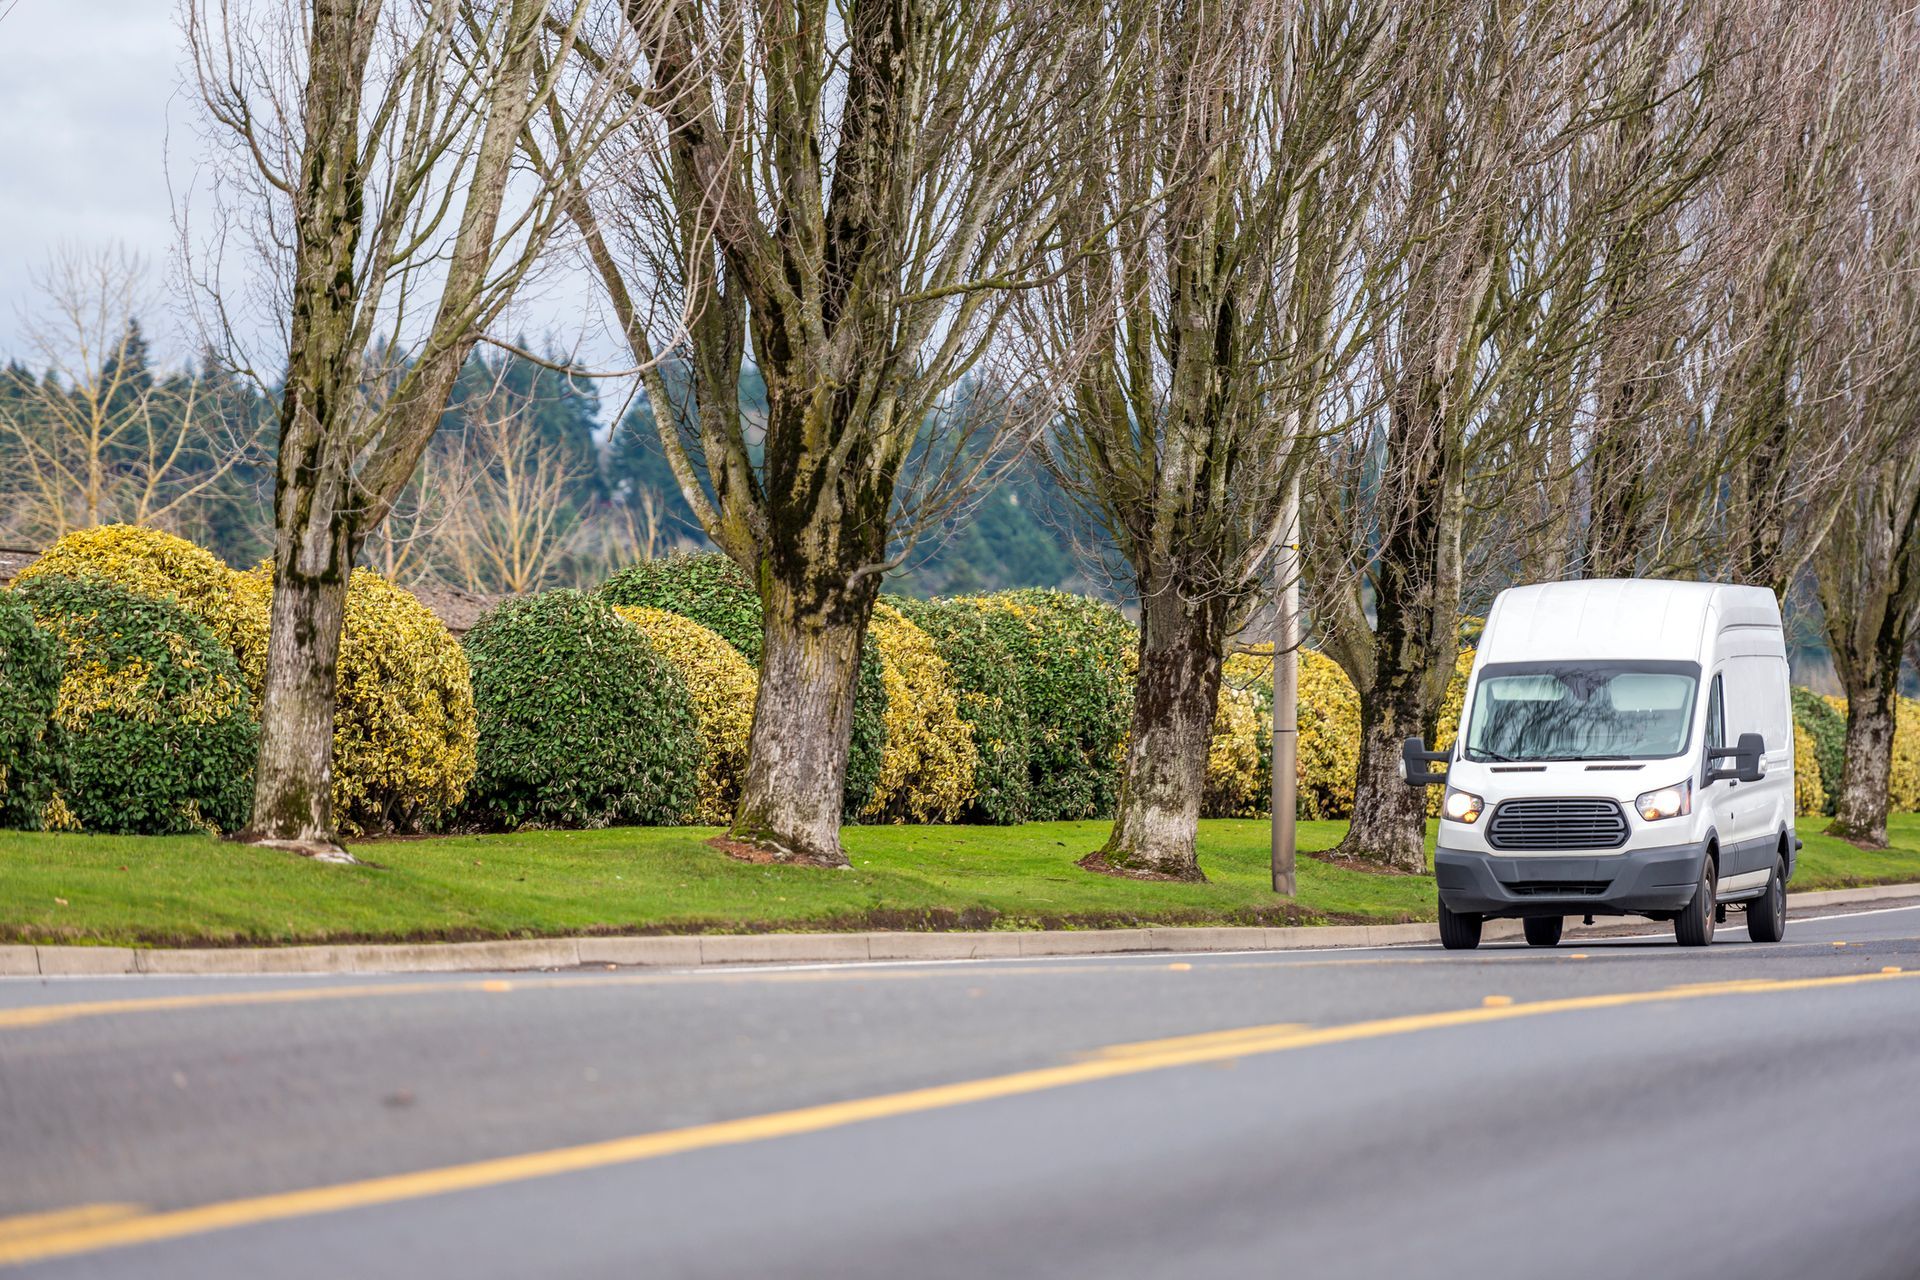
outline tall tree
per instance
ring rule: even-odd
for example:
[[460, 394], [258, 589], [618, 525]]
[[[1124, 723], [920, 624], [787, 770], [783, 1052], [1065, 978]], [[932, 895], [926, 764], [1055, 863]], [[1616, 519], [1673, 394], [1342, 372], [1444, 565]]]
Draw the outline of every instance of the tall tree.
[[1457, 655], [1470, 488], [1523, 420], [1498, 410], [1501, 393], [1562, 356], [1550, 341], [1495, 342], [1566, 280], [1568, 256], [1534, 243], [1549, 227], [1531, 193], [1600, 110], [1578, 96], [1599, 44], [1616, 30], [1567, 5], [1490, 5], [1441, 2], [1412, 6], [1420, 58], [1397, 117], [1387, 122], [1392, 163], [1371, 204], [1362, 253], [1385, 284], [1367, 300], [1377, 318], [1368, 326], [1367, 379], [1355, 393], [1367, 412], [1325, 451], [1326, 473], [1309, 491], [1306, 553], [1325, 647], [1353, 680], [1361, 695], [1362, 739], [1353, 822], [1343, 852], [1417, 870], [1423, 863], [1424, 795], [1398, 779], [1401, 741], [1431, 732]]
[[1870, 848], [1885, 846], [1899, 676], [1920, 616], [1920, 36], [1909, 19], [1876, 24], [1870, 52], [1856, 67], [1865, 83], [1858, 98], [1873, 126], [1850, 152], [1845, 188], [1851, 195], [1844, 233], [1814, 286], [1821, 297], [1802, 427], [1855, 443], [1867, 460], [1863, 475], [1843, 486], [1830, 532], [1813, 556], [1832, 659], [1849, 702], [1844, 776], [1830, 831]]
[[[988, 365], [1013, 292], [1043, 270], [1068, 172], [1056, 154], [1093, 82], [1077, 73], [1096, 55], [1071, 0], [775, 0], [755, 6], [684, 0], [658, 22], [640, 16], [628, 24], [640, 53], [623, 68], [652, 114], [634, 128], [641, 160], [575, 203], [590, 255], [639, 364], [664, 452], [682, 496], [712, 540], [748, 572], [764, 604], [764, 656], [744, 787], [732, 834], [776, 852], [844, 866], [838, 834], [859, 652], [881, 580], [919, 529], [955, 501], [993, 457], [992, 438], [1016, 420], [994, 396], [970, 396], [963, 416], [949, 390]], [[740, 378], [748, 356], [766, 382], [765, 421], [749, 422], [741, 411]], [[676, 399], [663, 372], [670, 358], [689, 369], [691, 397]]]
[[[280, 385], [271, 625], [251, 840], [337, 860], [329, 782], [338, 653], [349, 576], [368, 534], [379, 526], [413, 474], [474, 345], [506, 305], [549, 239], [570, 174], [520, 165], [521, 143], [567, 97], [576, 156], [590, 154], [609, 118], [608, 98], [570, 55], [586, 0], [550, 16], [545, 0], [293, 1], [265, 13], [222, 0], [193, 0], [186, 18], [198, 89], [227, 158], [222, 197], [238, 197], [261, 259], [273, 274], [285, 366]], [[218, 261], [201, 269], [231, 359], [265, 385], [220, 300]]]
[[1667, 537], [1672, 545], [1697, 544], [1699, 572], [1771, 588], [1783, 597], [1814, 555], [1870, 457], [1853, 418], [1827, 412], [1825, 365], [1834, 357], [1828, 305], [1834, 273], [1866, 248], [1859, 236], [1860, 176], [1901, 133], [1899, 90], [1885, 91], [1880, 69], [1911, 23], [1870, 4], [1803, 5], [1791, 0], [1756, 0], [1730, 8], [1741, 57], [1721, 75], [1729, 97], [1744, 91], [1739, 141], [1711, 184], [1710, 232], [1736, 253], [1706, 296], [1709, 322], [1686, 369], [1688, 448], [1668, 482], [1691, 500], [1672, 509]]
[[1113, 123], [1097, 125], [1064, 243], [1072, 247], [1058, 283], [1040, 292], [1031, 310], [1048, 345], [1085, 354], [1045, 453], [1060, 482], [1127, 566], [1140, 611], [1139, 665], [1116, 820], [1098, 861], [1106, 867], [1200, 879], [1194, 845], [1227, 642], [1268, 580], [1294, 474], [1309, 458], [1325, 389], [1354, 349], [1357, 246], [1364, 210], [1385, 161], [1382, 96], [1392, 91], [1392, 54], [1406, 48], [1384, 5], [1365, 0], [1265, 0], [1226, 6], [1119, 0], [1108, 8], [1109, 42], [1142, 51], [1142, 67], [1120, 66], [1104, 101]]

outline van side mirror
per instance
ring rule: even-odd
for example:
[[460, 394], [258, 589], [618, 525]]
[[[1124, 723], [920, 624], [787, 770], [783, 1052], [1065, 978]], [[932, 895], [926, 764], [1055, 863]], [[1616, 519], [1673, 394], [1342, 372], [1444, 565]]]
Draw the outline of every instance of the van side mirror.
[[[1419, 786], [1446, 783], [1448, 774], [1444, 766], [1450, 761], [1450, 753], [1428, 751], [1420, 737], [1408, 737], [1403, 744], [1400, 772], [1402, 779], [1410, 785]], [[1427, 766], [1436, 762], [1443, 766], [1438, 772], [1432, 771]]]
[[[1705, 777], [1707, 783], [1727, 779], [1748, 782], [1757, 782], [1763, 778], [1765, 770], [1764, 762], [1765, 746], [1763, 736], [1757, 733], [1742, 733], [1735, 746], [1710, 749], [1707, 753], [1708, 767]], [[1733, 767], [1719, 767], [1714, 763], [1720, 760], [1733, 760]]]

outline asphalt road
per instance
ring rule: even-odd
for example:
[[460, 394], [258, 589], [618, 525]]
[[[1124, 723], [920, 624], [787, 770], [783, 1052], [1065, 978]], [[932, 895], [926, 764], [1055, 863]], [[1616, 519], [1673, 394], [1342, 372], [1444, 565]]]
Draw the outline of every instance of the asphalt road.
[[1920, 1276], [1920, 906], [1793, 922], [1784, 944], [1752, 945], [1734, 920], [1709, 951], [1678, 950], [1668, 934], [1460, 954], [1421, 949], [648, 973], [603, 971], [446, 978], [9, 980], [0, 984], [0, 1258], [38, 1276], [492, 1277], [1411, 1276], [1886, 1277]]

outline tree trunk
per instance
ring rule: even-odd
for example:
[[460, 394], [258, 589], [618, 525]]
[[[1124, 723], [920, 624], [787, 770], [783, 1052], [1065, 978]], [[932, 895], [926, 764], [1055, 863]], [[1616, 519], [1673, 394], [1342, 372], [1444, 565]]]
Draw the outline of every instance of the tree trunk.
[[734, 838], [766, 848], [780, 857], [806, 859], [836, 866], [850, 865], [838, 839], [843, 804], [861, 647], [877, 589], [872, 578], [812, 606], [798, 599], [781, 578], [767, 573], [764, 578], [763, 656], [749, 742], [749, 765], [731, 834]]
[[1423, 734], [1425, 728], [1420, 708], [1399, 703], [1369, 710], [1363, 697], [1363, 730], [1356, 780], [1354, 811], [1349, 831], [1339, 850], [1342, 855], [1368, 858], [1406, 871], [1421, 872], [1425, 865], [1426, 789], [1407, 784], [1399, 775], [1402, 745], [1406, 737]]
[[[353, 861], [334, 841], [331, 805], [331, 761], [337, 686], [337, 668], [346, 599], [355, 551], [348, 521], [330, 504], [316, 503], [311, 485], [282, 480], [274, 584], [253, 811], [250, 826], [241, 838], [253, 843], [290, 849], [330, 861]], [[318, 511], [318, 519], [300, 519]]]
[[1887, 820], [1896, 713], [1895, 681], [1890, 678], [1878, 681], [1873, 688], [1862, 691], [1849, 690], [1843, 783], [1836, 801], [1835, 817], [1826, 831], [1863, 847], [1880, 848], [1887, 847]]
[[1393, 521], [1383, 541], [1378, 561], [1375, 630], [1363, 670], [1349, 672], [1361, 694], [1361, 746], [1352, 823], [1337, 852], [1416, 872], [1424, 869], [1425, 792], [1401, 780], [1398, 767], [1404, 738], [1427, 734], [1441, 705], [1457, 659], [1464, 485], [1453, 458], [1416, 467], [1400, 500], [1390, 507]]
[[1217, 593], [1203, 593], [1198, 601], [1185, 601], [1177, 590], [1164, 590], [1143, 598], [1140, 647], [1131, 726], [1114, 826], [1099, 858], [1110, 868], [1148, 872], [1191, 882], [1206, 879], [1197, 864], [1195, 845], [1224, 656], [1227, 604]]

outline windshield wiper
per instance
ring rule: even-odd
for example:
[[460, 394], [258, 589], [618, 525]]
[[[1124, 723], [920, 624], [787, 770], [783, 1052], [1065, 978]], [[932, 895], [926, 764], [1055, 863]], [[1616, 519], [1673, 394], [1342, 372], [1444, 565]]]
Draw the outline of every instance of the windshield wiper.
[[1520, 762], [1518, 759], [1485, 749], [1470, 749], [1468, 755], [1475, 760], [1489, 760], [1494, 762], [1515, 763]]

